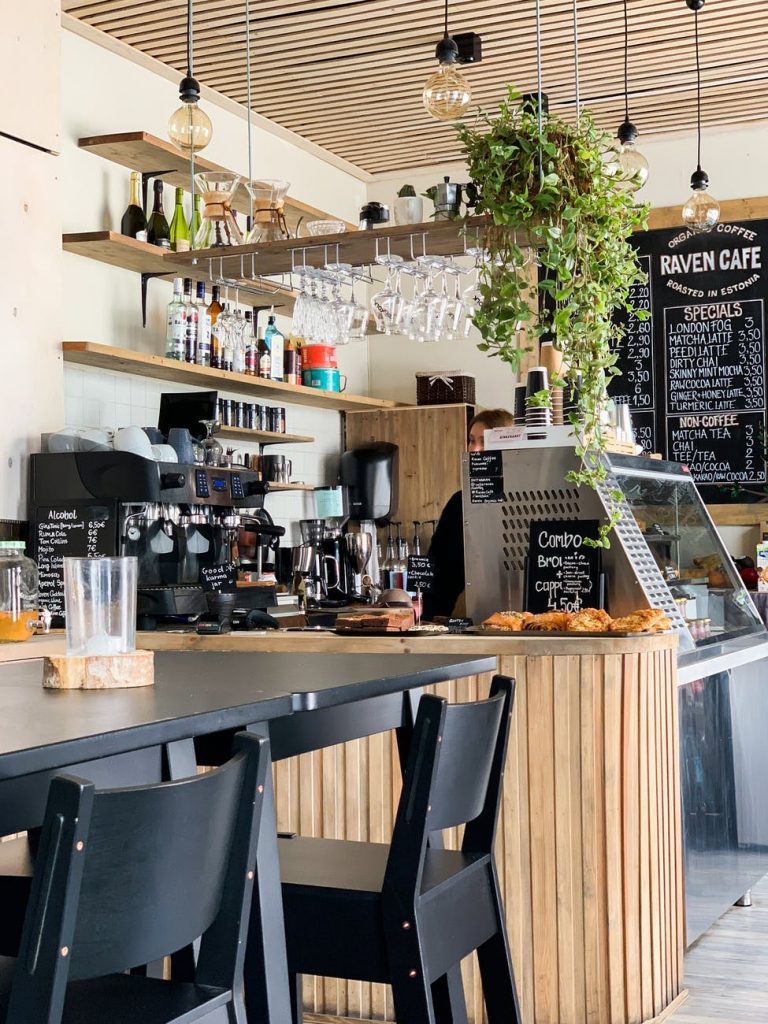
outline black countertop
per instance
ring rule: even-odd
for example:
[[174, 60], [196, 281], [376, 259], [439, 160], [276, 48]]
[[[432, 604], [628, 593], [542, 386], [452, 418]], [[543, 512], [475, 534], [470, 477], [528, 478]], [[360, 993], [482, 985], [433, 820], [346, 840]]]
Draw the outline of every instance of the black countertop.
[[157, 653], [155, 686], [150, 687], [88, 692], [47, 690], [42, 687], [42, 663], [36, 660], [0, 665], [0, 780], [185, 738], [217, 732], [317, 708], [327, 708], [495, 669], [495, 657], [443, 657], [435, 655], [273, 654], [203, 654], [197, 653]]

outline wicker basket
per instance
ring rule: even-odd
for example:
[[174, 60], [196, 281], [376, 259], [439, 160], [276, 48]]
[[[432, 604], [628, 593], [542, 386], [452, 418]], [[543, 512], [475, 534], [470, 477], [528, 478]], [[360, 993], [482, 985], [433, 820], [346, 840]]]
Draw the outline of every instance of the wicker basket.
[[475, 404], [476, 396], [476, 379], [474, 375], [461, 370], [429, 371], [416, 373], [417, 391], [417, 405]]

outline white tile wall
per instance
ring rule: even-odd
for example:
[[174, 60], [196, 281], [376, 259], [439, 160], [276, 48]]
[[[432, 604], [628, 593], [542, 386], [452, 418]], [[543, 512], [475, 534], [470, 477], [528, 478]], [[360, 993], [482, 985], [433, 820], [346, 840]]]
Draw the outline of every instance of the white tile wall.
[[[128, 425], [155, 426], [158, 420], [160, 397], [163, 392], [197, 391], [202, 389], [92, 368], [67, 365], [64, 369], [66, 426], [75, 428], [96, 426], [116, 428]], [[311, 444], [282, 445], [267, 450], [284, 454], [292, 460], [293, 480], [319, 486], [335, 482], [341, 445], [341, 416], [333, 411], [286, 405], [286, 428], [288, 432], [313, 436], [317, 439]], [[267, 496], [265, 506], [277, 523], [286, 527], [287, 533], [283, 544], [299, 544], [298, 520], [314, 516], [314, 498], [311, 492], [282, 492]], [[259, 446], [239, 444], [237, 451], [257, 452]], [[232, 394], [235, 399], [254, 401], [252, 397]], [[276, 405], [280, 403], [258, 403]]]

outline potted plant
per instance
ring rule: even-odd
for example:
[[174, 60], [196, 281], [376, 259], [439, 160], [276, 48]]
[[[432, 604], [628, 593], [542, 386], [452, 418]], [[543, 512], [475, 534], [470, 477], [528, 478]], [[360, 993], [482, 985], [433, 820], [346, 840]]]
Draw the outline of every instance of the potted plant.
[[[630, 287], [644, 278], [628, 236], [645, 222], [647, 208], [635, 206], [631, 193], [617, 186], [607, 153], [608, 139], [585, 110], [574, 123], [545, 111], [510, 88], [495, 118], [483, 114], [475, 126], [458, 125], [470, 175], [479, 192], [476, 212], [488, 216], [485, 243], [490, 258], [482, 264], [480, 290], [483, 302], [473, 318], [482, 338], [478, 348], [502, 359], [517, 374], [527, 349], [520, 341], [519, 324], [529, 324], [529, 337], [550, 336], [563, 355], [563, 377], [553, 382], [576, 393], [579, 411], [571, 417], [583, 466], [570, 477], [573, 482], [597, 487], [607, 474], [597, 454], [605, 448], [601, 420], [610, 380], [616, 373], [616, 348], [622, 332], [613, 315], [621, 307], [643, 319], [645, 314], [630, 307]], [[539, 269], [538, 280], [532, 283], [525, 249], [536, 249]], [[606, 546], [610, 523], [602, 528], [599, 544]]]
[[416, 224], [423, 222], [423, 199], [416, 195], [415, 187], [407, 183], [401, 187], [397, 194], [394, 205], [395, 223], [399, 225]]

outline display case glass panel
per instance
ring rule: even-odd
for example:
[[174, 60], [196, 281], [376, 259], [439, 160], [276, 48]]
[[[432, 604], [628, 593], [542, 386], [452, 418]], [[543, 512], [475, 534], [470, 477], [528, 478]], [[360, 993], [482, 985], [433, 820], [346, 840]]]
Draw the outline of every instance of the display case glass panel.
[[612, 457], [610, 461], [611, 469], [657, 564], [688, 626], [696, 646], [700, 648], [763, 630], [763, 624], [690, 476], [683, 467], [666, 462], [655, 463], [653, 472], [649, 472], [647, 461]]

